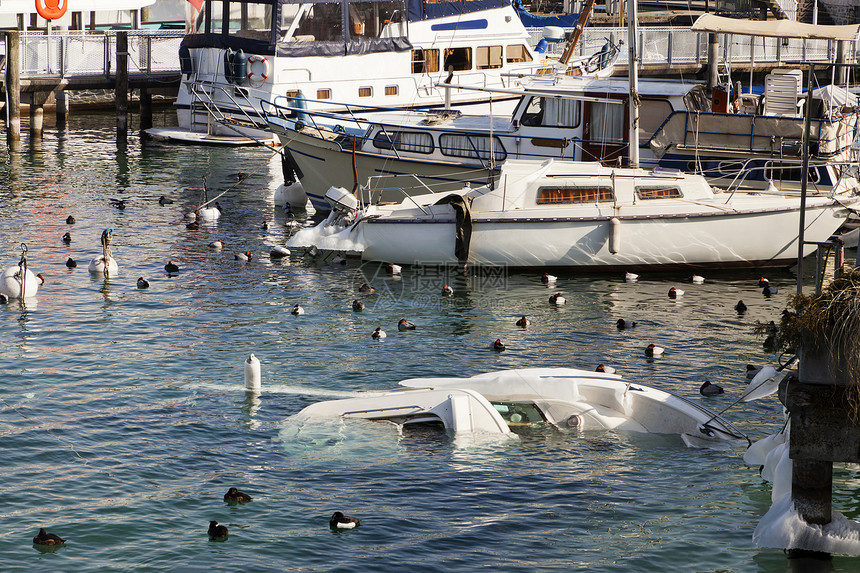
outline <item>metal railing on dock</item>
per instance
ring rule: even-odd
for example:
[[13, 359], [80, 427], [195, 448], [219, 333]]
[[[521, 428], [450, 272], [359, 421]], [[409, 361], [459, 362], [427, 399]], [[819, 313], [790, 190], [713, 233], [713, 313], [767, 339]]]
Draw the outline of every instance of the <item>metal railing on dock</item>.
[[[772, 67], [784, 62], [836, 62], [837, 42], [830, 40], [783, 38], [769, 38], [732, 34], [719, 34], [719, 61], [738, 68], [749, 67], [752, 61], [756, 67]], [[644, 73], [648, 72], [649, 68], [667, 69], [678, 68], [697, 69], [707, 64], [708, 54], [708, 32], [694, 32], [688, 28], [664, 26], [657, 27], [643, 26], [639, 28], [639, 41], [638, 52]], [[627, 38], [627, 27], [586, 27], [575, 51], [578, 56], [585, 57], [598, 52], [607, 41], [615, 44], [619, 40]], [[850, 45], [847, 56], [849, 60], [856, 61], [860, 55], [860, 41], [855, 39]], [[560, 55], [565, 46], [563, 42], [549, 44], [548, 54]], [[533, 46], [543, 37], [543, 29], [530, 28], [530, 33]], [[616, 64], [627, 66], [627, 51], [623, 49]], [[570, 33], [572, 27], [565, 30]]]
[[74, 89], [76, 83], [82, 83], [81, 87], [90, 88], [99, 82], [98, 77], [108, 80], [116, 75], [117, 53], [117, 36], [124, 33], [128, 39], [129, 82], [134, 83], [157, 76], [174, 76], [177, 83], [180, 77], [178, 51], [184, 32], [180, 30], [119, 30], [97, 32], [81, 31], [52, 31], [50, 35], [38, 32], [20, 32], [20, 63], [21, 87], [23, 91], [39, 91], [40, 87], [60, 79], [68, 89]]

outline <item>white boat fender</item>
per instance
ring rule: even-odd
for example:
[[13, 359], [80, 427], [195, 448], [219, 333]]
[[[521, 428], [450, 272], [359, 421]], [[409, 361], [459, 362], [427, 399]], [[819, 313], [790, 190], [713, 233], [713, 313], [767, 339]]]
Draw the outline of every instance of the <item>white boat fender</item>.
[[620, 251], [621, 243], [621, 221], [616, 217], [612, 217], [609, 222], [610, 223], [609, 236], [609, 250], [611, 254], [616, 254]]
[[245, 386], [248, 390], [259, 391], [261, 387], [261, 363], [253, 353], [244, 361], [244, 370]]

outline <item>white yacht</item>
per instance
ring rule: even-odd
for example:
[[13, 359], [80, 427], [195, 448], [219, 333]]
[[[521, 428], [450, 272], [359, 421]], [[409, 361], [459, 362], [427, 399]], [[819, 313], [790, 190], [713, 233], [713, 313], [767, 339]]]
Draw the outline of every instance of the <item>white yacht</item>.
[[[497, 184], [448, 192], [407, 195], [397, 204], [366, 203], [344, 189], [332, 187], [327, 194], [333, 210], [328, 218], [315, 227], [300, 230], [287, 243], [288, 248], [311, 248], [357, 255], [364, 260], [398, 264], [462, 266], [469, 265], [506, 266], [510, 268], [562, 267], [606, 271], [664, 268], [671, 269], [792, 266], [798, 257], [798, 222], [802, 198], [773, 189], [759, 192], [725, 192], [711, 187], [704, 177], [673, 170], [605, 167], [598, 162], [508, 160], [502, 167]], [[858, 201], [855, 189], [834, 189], [830, 195], [808, 196], [805, 201], [804, 256], [815, 250], [814, 242], [826, 241], [844, 222]]]
[[[530, 37], [509, 0], [466, 0], [454, 2], [423, 2], [419, 0], [352, 0], [300, 2], [289, 0], [224, 0], [204, 3], [193, 31], [183, 39], [179, 54], [183, 78], [176, 102], [179, 127], [190, 140], [216, 142], [248, 142], [248, 136], [271, 140], [259, 103], [280, 96], [306, 98], [309, 110], [331, 109], [330, 101], [353, 101], [357, 105], [403, 107], [443, 105], [445, 94], [436, 84], [446, 80], [465, 85], [503, 87], [509, 84], [502, 75], [515, 70], [529, 71], [541, 65], [543, 58], [530, 47]], [[464, 89], [450, 91], [450, 103], [458, 105], [486, 100], [486, 94]], [[155, 136], [182, 138], [166, 129], [149, 130]]]

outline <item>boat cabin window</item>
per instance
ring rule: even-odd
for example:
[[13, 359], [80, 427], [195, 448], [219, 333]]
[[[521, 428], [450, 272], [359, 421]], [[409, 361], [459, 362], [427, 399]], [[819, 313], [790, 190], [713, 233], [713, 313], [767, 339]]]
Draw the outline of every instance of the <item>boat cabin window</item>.
[[308, 41], [336, 41], [342, 39], [341, 3], [319, 3], [311, 5], [302, 16], [299, 24], [295, 31], [293, 38], [297, 41], [303, 40]]
[[327, 99], [331, 99], [331, 90], [326, 88], [327, 89], [317, 89], [317, 99], [322, 100]]
[[624, 138], [624, 129], [626, 124], [625, 117], [625, 106], [620, 104], [596, 102], [591, 103], [590, 110], [590, 126], [591, 130], [590, 137], [591, 141], [596, 142], [623, 142]]
[[385, 2], [349, 2], [349, 28], [350, 36], [354, 38], [377, 38], [383, 36], [383, 28], [390, 22], [396, 21], [403, 16], [403, 3], [398, 1], [389, 1]]
[[639, 199], [645, 200], [654, 199], [675, 198], [679, 198], [683, 196], [680, 188], [672, 186], [636, 186], [636, 193]]
[[373, 139], [373, 144], [376, 148], [381, 149], [422, 153], [428, 154], [433, 152], [434, 148], [432, 136], [428, 133], [420, 132], [382, 130], [377, 132]]
[[476, 48], [476, 65], [477, 69], [492, 69], [501, 68], [503, 64], [502, 59], [502, 46], [481, 46]]
[[439, 145], [442, 155], [477, 159], [488, 160], [491, 153], [490, 149], [492, 145], [495, 161], [504, 161], [507, 155], [500, 139], [495, 136], [492, 139], [488, 136], [451, 134], [446, 133], [439, 136]]
[[506, 49], [506, 59], [508, 63], [523, 63], [532, 61], [531, 55], [525, 45], [519, 44], [517, 45], [509, 45]]
[[435, 49], [414, 49], [412, 52], [412, 73], [433, 73], [439, 71], [439, 50]]
[[455, 71], [464, 71], [472, 69], [472, 55], [470, 47], [464, 47], [460, 48], [448, 48], [444, 49], [444, 60], [443, 69], [447, 71], [452, 68]]
[[516, 426], [541, 423], [546, 421], [544, 415], [536, 405], [531, 403], [505, 402], [495, 402], [490, 402], [508, 425]]
[[229, 16], [229, 33], [237, 36], [266, 41], [270, 40], [272, 27], [272, 4], [243, 3], [231, 2]]
[[522, 117], [521, 124], [531, 126], [564, 127], [577, 128], [581, 123], [581, 101], [570, 99], [550, 97], [532, 97]]
[[399, 91], [399, 89], [398, 85], [389, 85], [384, 87], [384, 94], [387, 96], [394, 96], [398, 95]]
[[218, 0], [210, 1], [211, 18], [208, 23], [207, 32], [219, 34], [223, 33], [223, 10], [224, 6], [222, 1]]
[[674, 111], [671, 104], [668, 100], [642, 99], [640, 105], [639, 112], [639, 138], [643, 143], [649, 140], [666, 119]]
[[537, 200], [537, 204], [563, 204], [604, 202], [613, 201], [614, 197], [612, 188], [607, 186], [584, 186], [582, 187], [541, 187], [538, 191]]

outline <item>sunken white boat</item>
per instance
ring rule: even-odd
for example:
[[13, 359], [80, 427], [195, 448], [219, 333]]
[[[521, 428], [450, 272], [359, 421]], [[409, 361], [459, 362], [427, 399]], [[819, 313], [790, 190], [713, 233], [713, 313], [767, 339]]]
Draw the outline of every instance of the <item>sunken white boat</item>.
[[746, 440], [746, 436], [728, 421], [701, 405], [674, 393], [627, 381], [618, 375], [567, 368], [529, 368], [486, 373], [467, 378], [417, 378], [400, 381], [401, 388], [384, 393], [369, 393], [365, 396], [321, 402], [308, 406], [296, 415], [297, 420], [361, 419], [391, 422], [401, 426], [421, 425], [437, 425], [455, 434], [464, 432], [509, 435], [515, 430], [538, 424], [548, 424], [563, 431], [608, 430], [680, 435], [688, 446], [705, 446], [727, 441]]
[[[406, 197], [399, 204], [379, 204], [365, 196], [366, 203], [343, 189], [330, 189], [329, 196], [334, 211], [316, 227], [301, 230], [286, 243], [289, 248], [311, 248], [355, 254], [365, 260], [414, 265], [503, 265], [509, 267], [571, 267], [601, 271], [644, 268], [714, 268], [792, 266], [797, 260], [801, 197], [778, 192], [725, 192], [711, 187], [704, 177], [673, 171], [606, 167], [596, 162], [509, 160], [502, 167], [498, 184]], [[858, 199], [852, 192], [809, 197], [805, 201], [805, 256], [816, 248], [813, 243], [826, 241], [844, 222]]]

